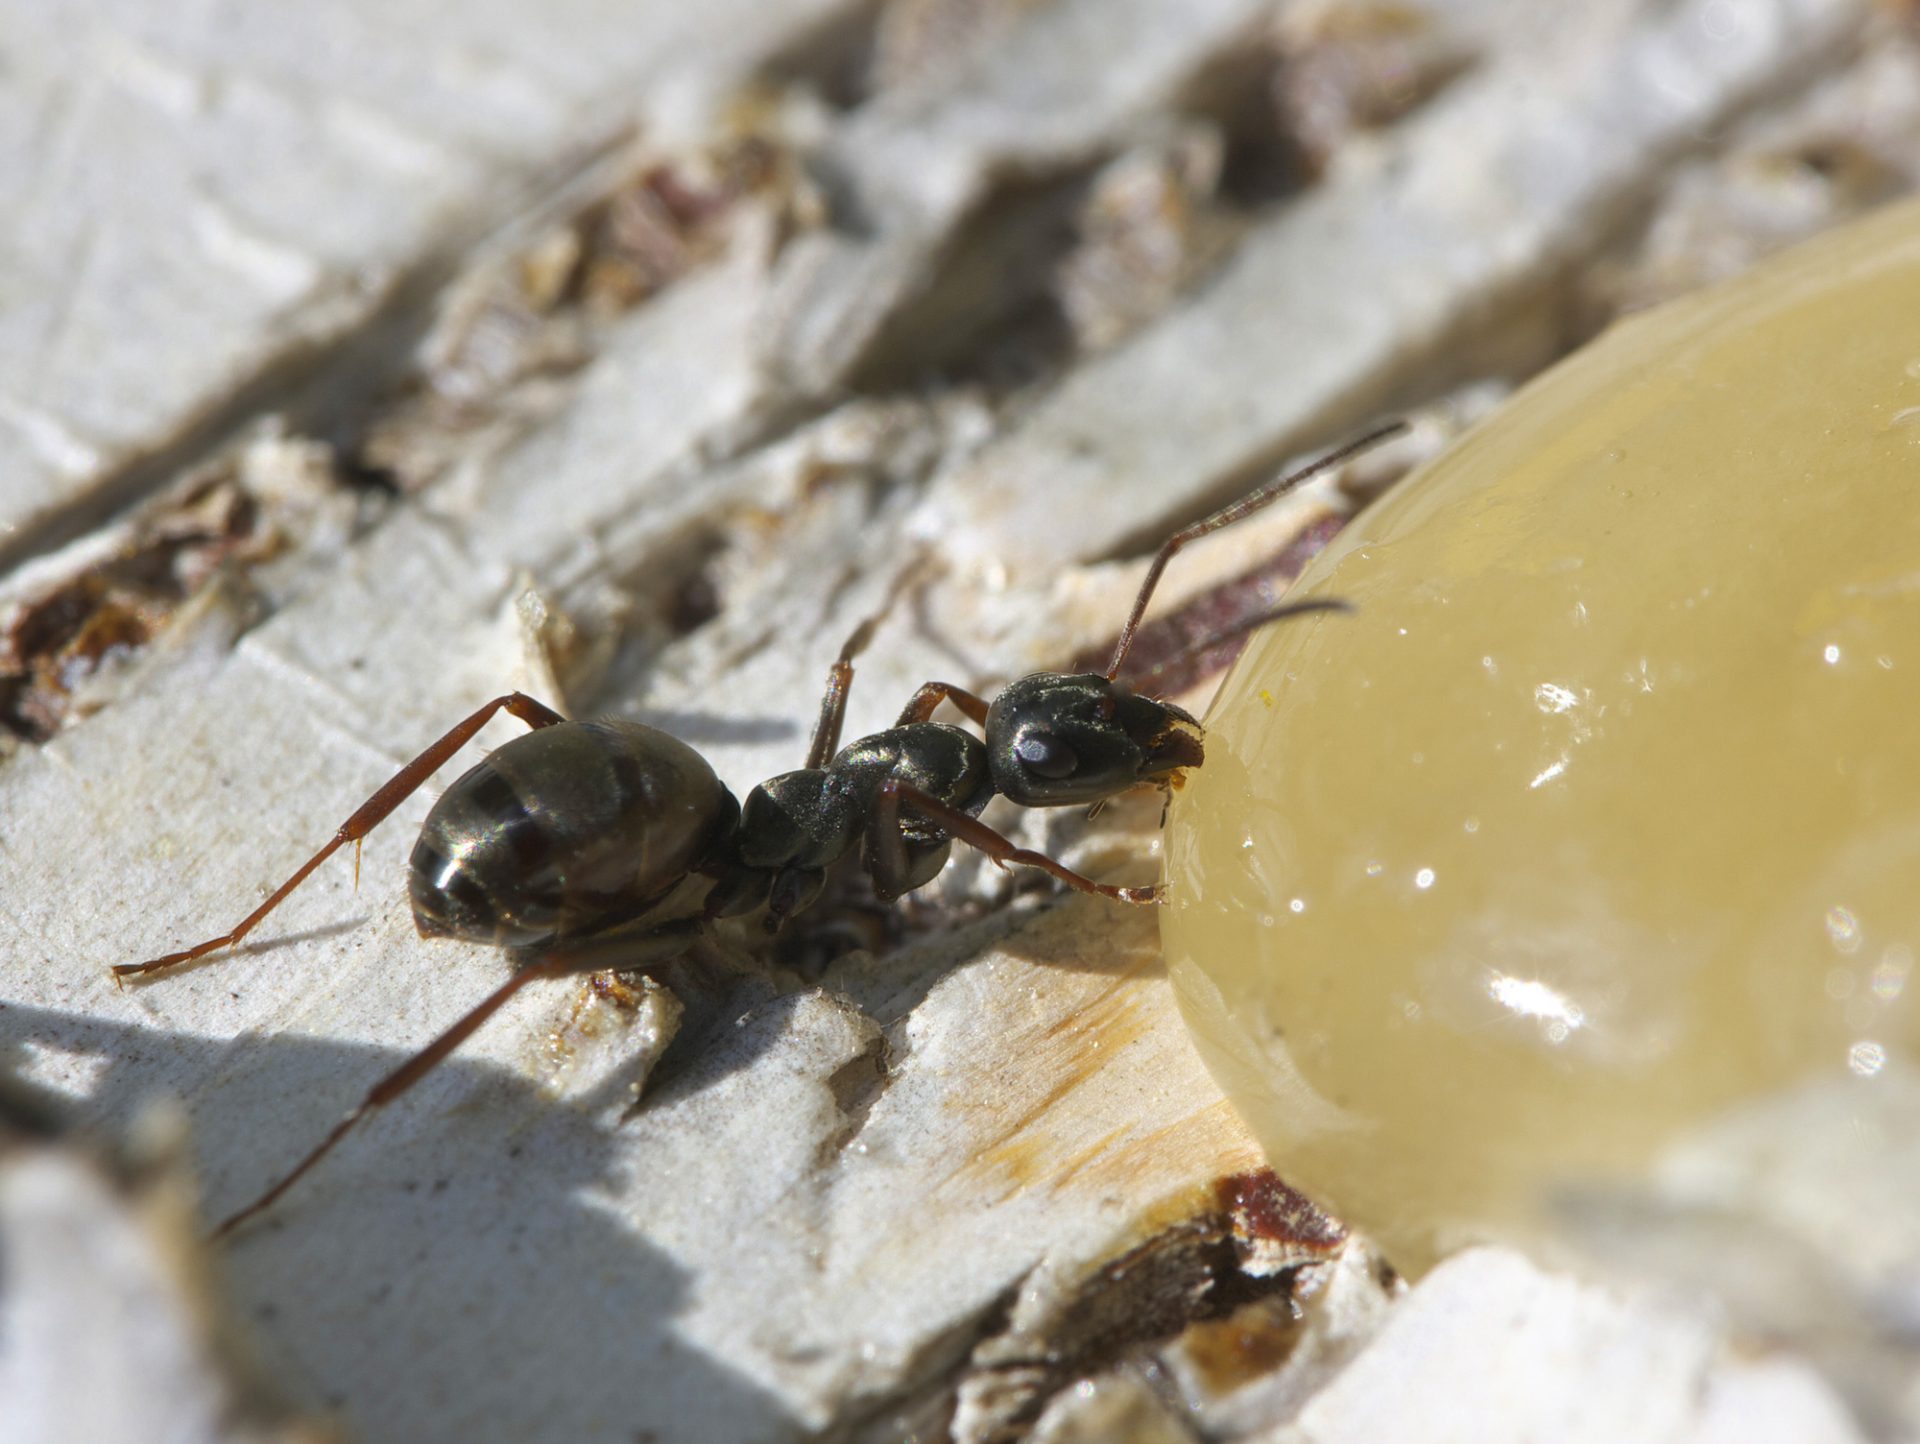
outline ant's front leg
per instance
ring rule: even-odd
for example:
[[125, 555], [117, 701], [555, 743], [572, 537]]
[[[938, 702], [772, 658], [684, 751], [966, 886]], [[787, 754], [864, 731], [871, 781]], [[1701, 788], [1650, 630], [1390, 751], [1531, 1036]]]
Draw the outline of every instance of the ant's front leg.
[[357, 844], [476, 734], [497, 712], [504, 710], [537, 730], [564, 721], [560, 715], [533, 698], [517, 692], [493, 699], [454, 727], [398, 772], [343, 823], [332, 838], [232, 930], [188, 949], [138, 964], [115, 965], [112, 970], [116, 980], [142, 976], [191, 961], [222, 948], [237, 944], [305, 879], [347, 841]]
[[900, 811], [904, 807], [929, 821], [944, 832], [980, 850], [1000, 866], [1014, 864], [1040, 869], [1073, 889], [1132, 903], [1153, 903], [1161, 897], [1159, 886], [1125, 887], [1099, 883], [1071, 869], [1047, 855], [1019, 847], [1003, 835], [967, 813], [897, 779], [888, 779], [881, 787], [869, 838], [885, 833], [900, 840], [900, 858], [907, 858], [907, 841], [900, 831]]
[[930, 681], [919, 688], [900, 715], [895, 725], [904, 726], [929, 721], [942, 701], [949, 701], [963, 714], [979, 725], [985, 726], [990, 704], [976, 694], [949, 683]]

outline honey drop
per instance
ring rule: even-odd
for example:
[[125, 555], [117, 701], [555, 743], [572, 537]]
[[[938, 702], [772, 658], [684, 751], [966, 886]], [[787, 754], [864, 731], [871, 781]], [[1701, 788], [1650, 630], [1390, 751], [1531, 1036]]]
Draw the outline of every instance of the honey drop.
[[1467, 1239], [1539, 1237], [1553, 1198], [1630, 1179], [1757, 1101], [1814, 1086], [1866, 1104], [1908, 1089], [1920, 1031], [1920, 365], [1920, 208], [1906, 205], [1794, 250], [1723, 286], [1627, 321], [1528, 386], [1495, 416], [1352, 523], [1302, 578], [1298, 595], [1343, 597], [1356, 611], [1290, 620], [1255, 637], [1209, 715], [1206, 762], [1171, 808], [1164, 930], [1174, 983], [1201, 1052], [1284, 1176], [1375, 1237], [1413, 1271]]

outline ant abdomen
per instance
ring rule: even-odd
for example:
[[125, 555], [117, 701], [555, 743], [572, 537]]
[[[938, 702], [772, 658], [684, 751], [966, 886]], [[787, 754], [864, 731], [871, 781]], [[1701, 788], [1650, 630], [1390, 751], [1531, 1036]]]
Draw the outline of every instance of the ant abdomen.
[[664, 732], [638, 723], [601, 720], [555, 723], [506, 742], [450, 785], [429, 813], [412, 854], [408, 876], [416, 924], [421, 932], [520, 948], [585, 935], [634, 915], [637, 901], [658, 898], [707, 860], [736, 827], [739, 805], [697, 751]]

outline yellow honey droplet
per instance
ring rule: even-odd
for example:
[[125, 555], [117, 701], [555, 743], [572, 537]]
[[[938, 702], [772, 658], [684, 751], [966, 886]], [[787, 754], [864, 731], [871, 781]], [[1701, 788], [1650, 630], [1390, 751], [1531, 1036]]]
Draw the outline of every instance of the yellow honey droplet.
[[1920, 1050], [1920, 1018], [1910, 977], [1920, 942], [1920, 500], [1913, 319], [1920, 315], [1920, 209], [1908, 205], [1786, 254], [1728, 285], [1627, 322], [1529, 387], [1496, 417], [1349, 527], [1301, 581], [1302, 594], [1343, 597], [1358, 611], [1293, 619], [1256, 637], [1208, 718], [1207, 762], [1171, 809], [1165, 934], [1175, 983], [1202, 1052], [1284, 1175], [1419, 1268], [1461, 1239], [1526, 1233], [1552, 1191], [1632, 1176], [1667, 1146], [1766, 1091], [1832, 1075], [1875, 1088]]

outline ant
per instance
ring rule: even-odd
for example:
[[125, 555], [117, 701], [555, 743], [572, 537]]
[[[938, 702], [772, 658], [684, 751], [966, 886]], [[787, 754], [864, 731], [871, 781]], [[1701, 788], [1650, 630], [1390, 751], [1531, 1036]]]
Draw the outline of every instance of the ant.
[[[343, 844], [360, 841], [502, 710], [533, 729], [497, 748], [448, 787], [428, 814], [408, 864], [411, 901], [419, 932], [502, 946], [524, 960], [507, 980], [381, 1081], [293, 1168], [213, 1231], [220, 1238], [272, 1205], [371, 1112], [404, 1094], [530, 982], [606, 969], [637, 970], [680, 955], [718, 919], [757, 912], [770, 934], [820, 897], [830, 867], [856, 851], [882, 902], [928, 884], [943, 868], [957, 837], [996, 862], [1037, 868], [1077, 890], [1140, 905], [1158, 900], [1160, 888], [1103, 885], [1009, 839], [977, 819], [995, 794], [1028, 808], [1100, 803], [1141, 785], [1167, 789], [1204, 758], [1200, 723], [1186, 711], [1117, 680], [1149, 600], [1170, 558], [1188, 542], [1246, 517], [1302, 483], [1404, 429], [1398, 421], [1376, 429], [1167, 537], [1149, 567], [1105, 674], [1034, 673], [1009, 684], [990, 702], [953, 684], [930, 681], [917, 690], [893, 727], [839, 747], [854, 662], [886, 612], [860, 623], [832, 665], [804, 767], [763, 781], [740, 804], [701, 756], [684, 742], [644, 724], [614, 719], [571, 721], [519, 691], [491, 699], [422, 752], [354, 811], [327, 842], [233, 930], [176, 953], [112, 969], [116, 979], [143, 978], [237, 944]], [[1332, 598], [1285, 603], [1202, 643], [1204, 647], [1283, 616], [1345, 608]], [[711, 883], [696, 913], [661, 919], [658, 910], [695, 875]], [[948, 701], [986, 736], [930, 719]]]

